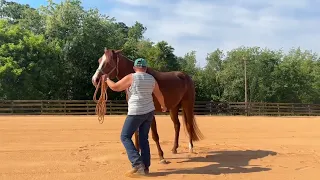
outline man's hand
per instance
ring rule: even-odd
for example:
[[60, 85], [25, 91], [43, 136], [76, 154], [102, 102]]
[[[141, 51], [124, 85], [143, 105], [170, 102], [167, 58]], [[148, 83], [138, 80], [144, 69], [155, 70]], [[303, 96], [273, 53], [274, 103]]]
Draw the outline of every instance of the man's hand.
[[111, 90], [119, 92], [123, 91], [131, 86], [132, 80], [132, 74], [129, 74], [127, 75], [123, 78], [117, 82], [116, 83], [112, 81], [109, 77], [106, 78], [106, 82]]
[[166, 112], [167, 110], [167, 108], [162, 106], [161, 105], [162, 112]]

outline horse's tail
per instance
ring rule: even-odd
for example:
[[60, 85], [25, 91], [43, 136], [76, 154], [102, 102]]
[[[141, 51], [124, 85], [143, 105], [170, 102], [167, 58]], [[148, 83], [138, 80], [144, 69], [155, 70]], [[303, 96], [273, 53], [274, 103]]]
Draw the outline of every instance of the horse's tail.
[[193, 80], [188, 75], [187, 81], [189, 82], [186, 84], [189, 84], [187, 92], [182, 103], [182, 108], [183, 106], [182, 113], [182, 117], [186, 128], [189, 135], [193, 141], [198, 141], [203, 139], [204, 137], [199, 128], [196, 121], [194, 114], [195, 93], [195, 88]]

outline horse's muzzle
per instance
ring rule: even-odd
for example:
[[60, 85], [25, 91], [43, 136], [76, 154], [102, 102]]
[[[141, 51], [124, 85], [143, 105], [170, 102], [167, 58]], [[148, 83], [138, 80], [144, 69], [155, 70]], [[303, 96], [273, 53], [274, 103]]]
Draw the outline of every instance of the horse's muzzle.
[[101, 77], [101, 72], [100, 74], [97, 70], [94, 75], [92, 77], [92, 84], [96, 87], [98, 84], [99, 80]]

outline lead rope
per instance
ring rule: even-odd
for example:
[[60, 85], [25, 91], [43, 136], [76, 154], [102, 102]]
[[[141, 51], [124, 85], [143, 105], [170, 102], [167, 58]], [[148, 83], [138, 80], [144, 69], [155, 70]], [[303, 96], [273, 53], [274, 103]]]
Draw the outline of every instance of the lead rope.
[[[107, 93], [107, 89], [108, 87], [106, 82], [105, 81], [105, 76], [107, 75], [103, 75], [100, 79], [95, 91], [94, 96], [94, 100], [97, 104], [95, 110], [95, 112], [98, 116], [98, 120], [101, 125], [104, 121], [104, 116], [106, 113], [106, 104], [108, 97]], [[97, 102], [96, 95], [97, 93], [100, 86], [101, 86], [101, 94], [98, 101]]]
[[[113, 72], [116, 68], [117, 73], [117, 77], [119, 72], [118, 70], [119, 60], [117, 57], [117, 62], [116, 67], [113, 68], [108, 75], [102, 75], [99, 81], [95, 91], [94, 94], [93, 101], [97, 103], [95, 110], [96, 115], [98, 115], [98, 120], [100, 124], [103, 124], [104, 120], [104, 116], [106, 113], [106, 104], [108, 97], [107, 93], [107, 89], [108, 87], [106, 82], [105, 81], [107, 76]], [[96, 98], [96, 95], [98, 91], [100, 86], [101, 86], [101, 93], [98, 101]]]

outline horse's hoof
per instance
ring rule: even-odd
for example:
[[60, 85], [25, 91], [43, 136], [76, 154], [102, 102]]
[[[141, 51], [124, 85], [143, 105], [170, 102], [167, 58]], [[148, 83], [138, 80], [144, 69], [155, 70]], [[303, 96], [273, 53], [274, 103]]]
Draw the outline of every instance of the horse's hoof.
[[173, 155], [174, 154], [177, 154], [177, 150], [172, 150]]
[[163, 159], [159, 161], [159, 164], [169, 164], [169, 162], [164, 159]]
[[189, 153], [193, 153], [193, 148], [191, 148], [190, 150], [189, 148]]

